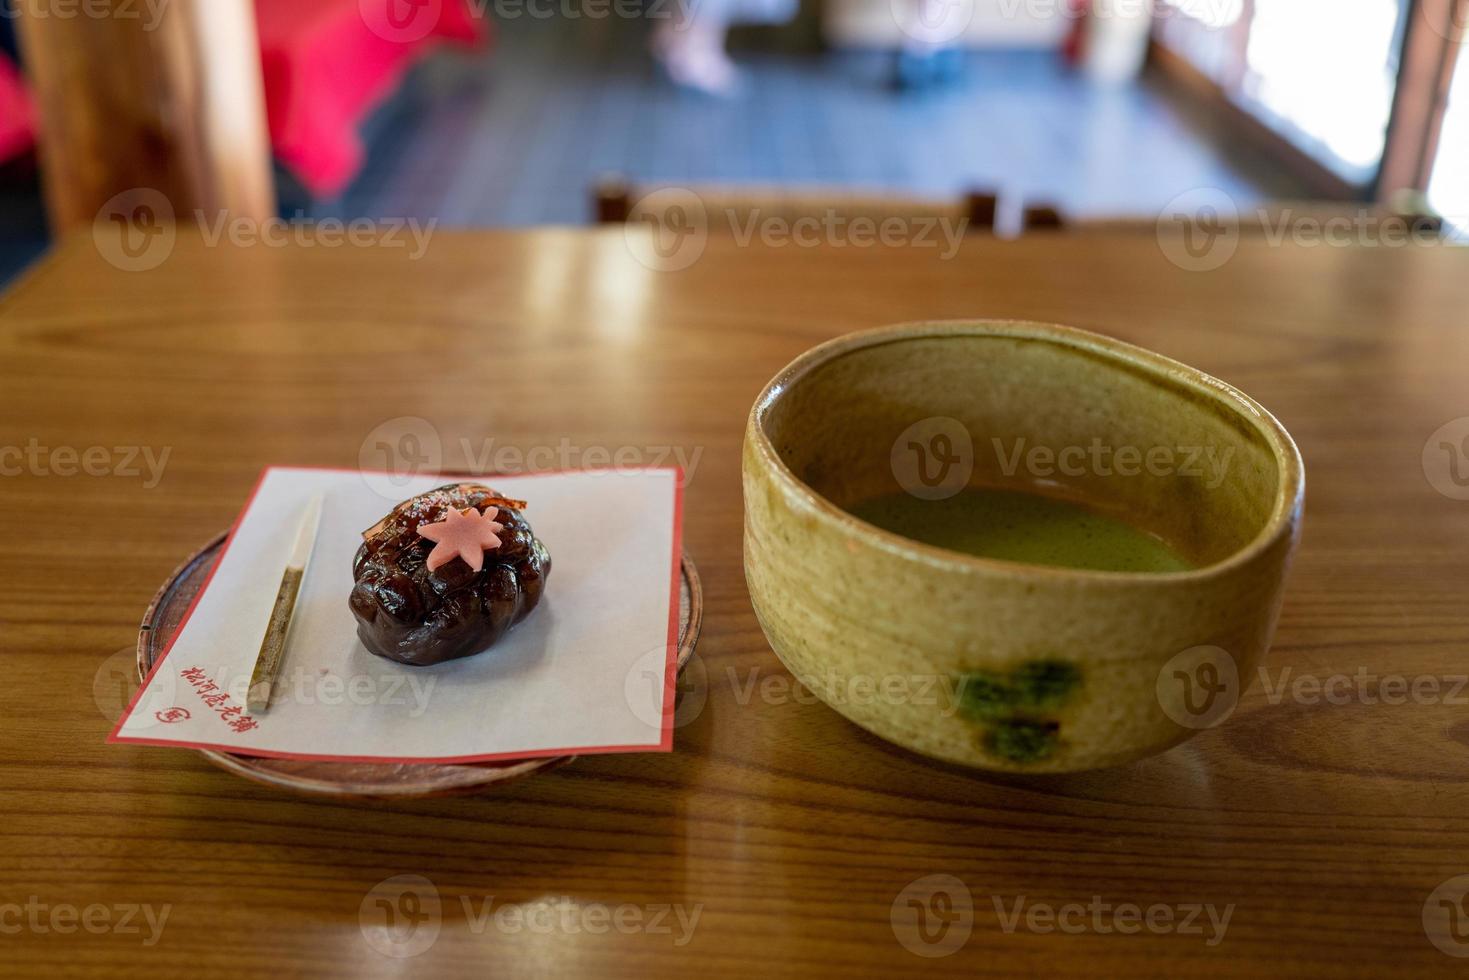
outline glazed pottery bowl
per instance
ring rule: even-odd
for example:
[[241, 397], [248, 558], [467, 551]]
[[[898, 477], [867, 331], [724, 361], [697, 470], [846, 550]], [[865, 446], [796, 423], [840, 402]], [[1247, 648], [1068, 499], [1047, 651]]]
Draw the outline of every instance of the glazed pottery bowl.
[[[830, 706], [878, 736], [927, 756], [992, 770], [1059, 773], [1114, 765], [1156, 753], [1226, 719], [1270, 644], [1300, 523], [1304, 477], [1300, 455], [1287, 431], [1243, 393], [1182, 364], [1100, 335], [1036, 323], [981, 321], [909, 324], [846, 336], [804, 353], [770, 382], [751, 411], [744, 445], [745, 569], [753, 605], [770, 643], [787, 667]], [[971, 486], [1035, 490], [1085, 501], [1150, 529], [1194, 560], [1187, 571], [1151, 572], [1079, 570], [975, 557], [901, 537], [851, 516], [847, 507], [902, 491], [933, 500]]]

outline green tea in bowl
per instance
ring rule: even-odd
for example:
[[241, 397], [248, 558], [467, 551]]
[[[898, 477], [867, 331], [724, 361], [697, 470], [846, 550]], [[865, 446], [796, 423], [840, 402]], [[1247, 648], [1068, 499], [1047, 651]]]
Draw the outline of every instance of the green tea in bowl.
[[851, 514], [880, 528], [909, 539], [977, 557], [1066, 568], [1127, 572], [1179, 572], [1195, 566], [1161, 538], [1122, 519], [1073, 501], [1037, 492], [970, 486], [945, 499], [929, 500], [901, 491], [861, 502], [848, 508]]
[[[1164, 750], [1223, 718], [1271, 640], [1299, 527], [1305, 477], [1291, 436], [1262, 407], [1228, 385], [1158, 355], [1102, 336], [1044, 324], [982, 321], [906, 325], [847, 336], [807, 352], [774, 378], [751, 410], [744, 447], [745, 567], [752, 603], [772, 648], [791, 671], [834, 709], [883, 738], [926, 755], [980, 768], [1026, 772], [1066, 772], [1119, 764]], [[857, 689], [900, 693], [873, 698], [849, 697]], [[938, 689], [942, 697], [900, 696]]]

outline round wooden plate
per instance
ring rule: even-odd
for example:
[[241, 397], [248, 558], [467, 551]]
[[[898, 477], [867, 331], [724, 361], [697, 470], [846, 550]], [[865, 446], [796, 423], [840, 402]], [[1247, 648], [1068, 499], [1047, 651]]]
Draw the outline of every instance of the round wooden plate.
[[[202, 749], [199, 753], [216, 765], [248, 779], [305, 794], [366, 799], [432, 797], [476, 793], [503, 782], [570, 762], [574, 756], [469, 764], [387, 764], [332, 762], [252, 757]], [[182, 564], [159, 591], [145, 614], [138, 639], [137, 660], [140, 678], [145, 678], [165, 650], [216, 561], [226, 536], [221, 535]], [[681, 562], [680, 617], [678, 667], [681, 672], [694, 650], [701, 629], [702, 593], [697, 570], [685, 552]]]

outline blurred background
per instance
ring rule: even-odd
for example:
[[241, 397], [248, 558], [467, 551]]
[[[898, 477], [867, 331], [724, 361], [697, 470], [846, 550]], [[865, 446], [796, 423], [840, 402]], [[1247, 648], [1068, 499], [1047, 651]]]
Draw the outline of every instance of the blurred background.
[[749, 194], [865, 194], [889, 202], [954, 200], [1004, 235], [1119, 218], [1153, 223], [1181, 196], [1207, 189], [1242, 211], [1282, 202], [1410, 215], [1451, 231], [1469, 211], [1469, 69], [1460, 57], [1468, 0], [0, 0], [0, 284], [14, 277], [58, 236], [96, 220], [118, 193], [157, 188], [179, 213], [214, 210], [298, 220], [333, 218], [415, 219], [445, 227], [494, 227], [624, 220], [643, 189], [667, 184]]

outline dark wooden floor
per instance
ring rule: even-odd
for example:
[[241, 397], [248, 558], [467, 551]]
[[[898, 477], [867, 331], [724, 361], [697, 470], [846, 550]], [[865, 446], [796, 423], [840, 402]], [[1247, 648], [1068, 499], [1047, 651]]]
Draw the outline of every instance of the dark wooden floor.
[[[609, 20], [548, 21], [525, 18], [499, 25], [497, 42], [485, 53], [444, 52], [414, 70], [403, 89], [369, 121], [370, 165], [338, 200], [310, 202], [286, 189], [282, 211], [316, 216], [432, 218], [452, 227], [578, 223], [588, 220], [587, 188], [597, 177], [613, 171], [640, 180], [832, 184], [947, 194], [980, 185], [1053, 202], [1076, 214], [1154, 214], [1176, 194], [1198, 187], [1222, 188], [1242, 204], [1303, 193], [1262, 159], [1233, 148], [1213, 123], [1152, 79], [1118, 89], [1097, 88], [1066, 72], [1048, 52], [994, 52], [971, 54], [964, 82], [948, 90], [920, 95], [898, 95], [887, 86], [887, 60], [880, 54], [739, 53], [746, 84], [739, 98], [716, 100], [676, 91], [660, 78], [646, 57], [642, 24]], [[34, 256], [45, 241], [33, 187], [0, 192], [0, 282]]]

